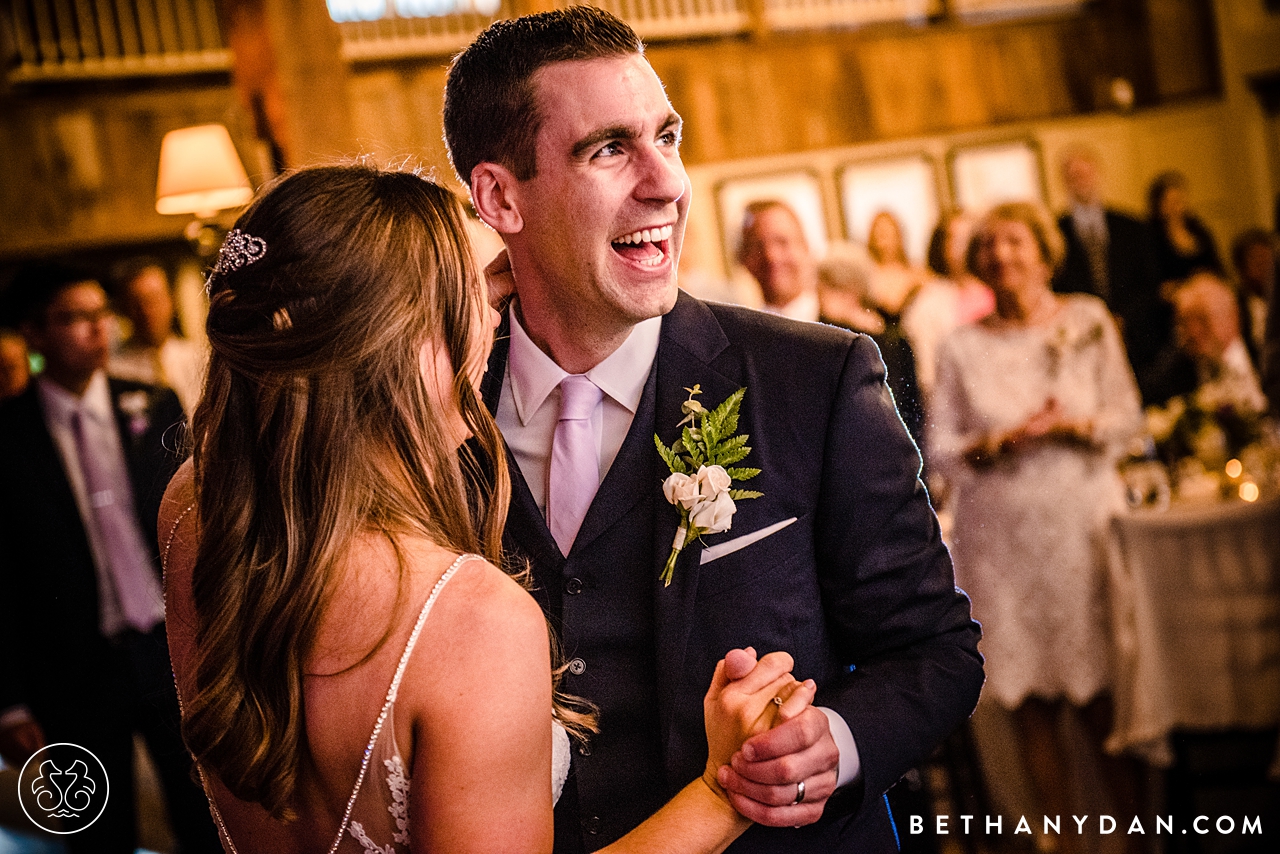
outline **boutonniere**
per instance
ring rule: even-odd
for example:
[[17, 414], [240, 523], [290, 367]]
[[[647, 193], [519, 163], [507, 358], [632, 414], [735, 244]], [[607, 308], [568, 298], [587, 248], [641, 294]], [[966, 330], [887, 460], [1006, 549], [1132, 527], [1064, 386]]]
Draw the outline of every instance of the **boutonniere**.
[[655, 433], [656, 448], [672, 474], [663, 482], [663, 492], [668, 502], [678, 507], [680, 517], [671, 552], [660, 577], [666, 587], [670, 585], [677, 557], [682, 550], [700, 536], [729, 530], [736, 510], [735, 501], [761, 497], [761, 492], [732, 488], [733, 482], [752, 479], [760, 473], [760, 469], [734, 466], [750, 453], [747, 434], [735, 435], [745, 389], [739, 389], [713, 410], [708, 410], [694, 398], [702, 393], [699, 384], [686, 389], [690, 396], [682, 405], [683, 418], [677, 425], [682, 435], [668, 448]]
[[143, 390], [136, 390], [122, 393], [119, 397], [117, 403], [118, 408], [128, 417], [128, 426], [131, 436], [135, 439], [145, 433], [149, 426], [149, 410], [151, 406], [150, 394]]

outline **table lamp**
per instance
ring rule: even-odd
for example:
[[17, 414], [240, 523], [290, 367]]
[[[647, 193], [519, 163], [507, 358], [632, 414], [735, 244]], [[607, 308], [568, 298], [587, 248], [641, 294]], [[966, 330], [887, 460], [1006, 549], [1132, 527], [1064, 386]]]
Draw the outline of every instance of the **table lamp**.
[[242, 206], [252, 198], [253, 189], [226, 127], [221, 124], [208, 124], [170, 131], [162, 140], [156, 194], [156, 211], [162, 214], [194, 214], [196, 218], [186, 227], [185, 234], [200, 255], [210, 256], [220, 243], [222, 236], [212, 221], [219, 211]]

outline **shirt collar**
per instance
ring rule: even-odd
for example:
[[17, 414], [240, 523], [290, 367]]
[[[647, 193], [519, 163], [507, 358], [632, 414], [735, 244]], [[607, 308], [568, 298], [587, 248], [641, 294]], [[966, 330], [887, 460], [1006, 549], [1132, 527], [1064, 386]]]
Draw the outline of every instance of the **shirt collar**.
[[[622, 345], [600, 363], [586, 373], [587, 377], [608, 396], [633, 414], [638, 408], [640, 399], [659, 346], [662, 320], [660, 316], [645, 320], [636, 325]], [[533, 342], [520, 323], [513, 303], [509, 311], [510, 335], [507, 374], [516, 411], [522, 425], [526, 425], [551, 393], [568, 374]]]
[[1226, 347], [1222, 354], [1221, 363], [1228, 373], [1238, 375], [1245, 376], [1253, 374], [1253, 365], [1242, 337], [1237, 337]]
[[1105, 223], [1105, 210], [1103, 205], [1099, 202], [1094, 202], [1089, 204], [1073, 203], [1071, 212], [1074, 219], [1078, 221], [1084, 220], [1091, 224], [1096, 223]]
[[43, 376], [37, 379], [37, 387], [42, 403], [47, 411], [60, 421], [69, 422], [77, 410], [84, 413], [100, 426], [106, 426], [112, 423], [114, 416], [110, 391], [105, 371], [98, 370], [93, 376], [83, 396], [78, 397], [57, 383]]
[[763, 310], [769, 313], [796, 320], [811, 321], [817, 321], [820, 315], [820, 307], [816, 290], [806, 290], [787, 304], [780, 306], [774, 306], [764, 305]]

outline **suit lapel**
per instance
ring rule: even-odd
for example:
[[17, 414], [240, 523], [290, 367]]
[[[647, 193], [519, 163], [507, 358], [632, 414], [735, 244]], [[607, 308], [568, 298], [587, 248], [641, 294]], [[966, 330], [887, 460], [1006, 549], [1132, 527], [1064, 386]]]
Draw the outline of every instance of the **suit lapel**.
[[[656, 433], [669, 445], [677, 436], [676, 426], [683, 417], [681, 406], [688, 397], [686, 388], [701, 385], [700, 402], [709, 407], [717, 405], [739, 388], [739, 384], [711, 368], [711, 363], [729, 344], [716, 318], [704, 304], [681, 292], [675, 307], [664, 319], [657, 363]], [[665, 744], [675, 704], [675, 691], [683, 672], [686, 647], [692, 624], [702, 546], [696, 540], [679, 556], [670, 587], [664, 587], [659, 577], [672, 548], [680, 517], [675, 507], [663, 499], [655, 502], [655, 527], [651, 573], [654, 587], [655, 643], [657, 673]], [[658, 469], [664, 479], [668, 471], [660, 463]], [[658, 457], [649, 436], [649, 452]]]

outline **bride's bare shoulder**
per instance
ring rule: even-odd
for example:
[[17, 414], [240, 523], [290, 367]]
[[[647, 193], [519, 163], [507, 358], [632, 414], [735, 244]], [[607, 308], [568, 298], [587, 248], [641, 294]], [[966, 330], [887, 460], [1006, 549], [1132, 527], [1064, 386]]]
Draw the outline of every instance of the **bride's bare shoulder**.
[[550, 653], [547, 622], [538, 603], [528, 591], [495, 565], [478, 557], [463, 561], [438, 598], [429, 617], [431, 653], [412, 657], [409, 667], [420, 679], [405, 679], [403, 685], [413, 684], [430, 709], [431, 695], [441, 692], [455, 698], [484, 694], [492, 688], [506, 684], [510, 689], [517, 683], [536, 693], [545, 682], [549, 700]]
[[505, 572], [487, 560], [479, 557], [473, 557], [462, 562], [447, 586], [448, 595], [442, 595], [436, 604], [433, 618], [438, 617], [443, 621], [456, 621], [465, 628], [468, 635], [486, 634], [492, 639], [530, 639], [533, 635], [545, 641], [547, 633], [546, 623], [539, 605], [529, 592]]
[[195, 500], [193, 462], [189, 457], [180, 467], [168, 484], [161, 503], [157, 529], [161, 538], [160, 547], [164, 547], [166, 538], [172, 534], [179, 520], [183, 518], [183, 513], [191, 513]]

